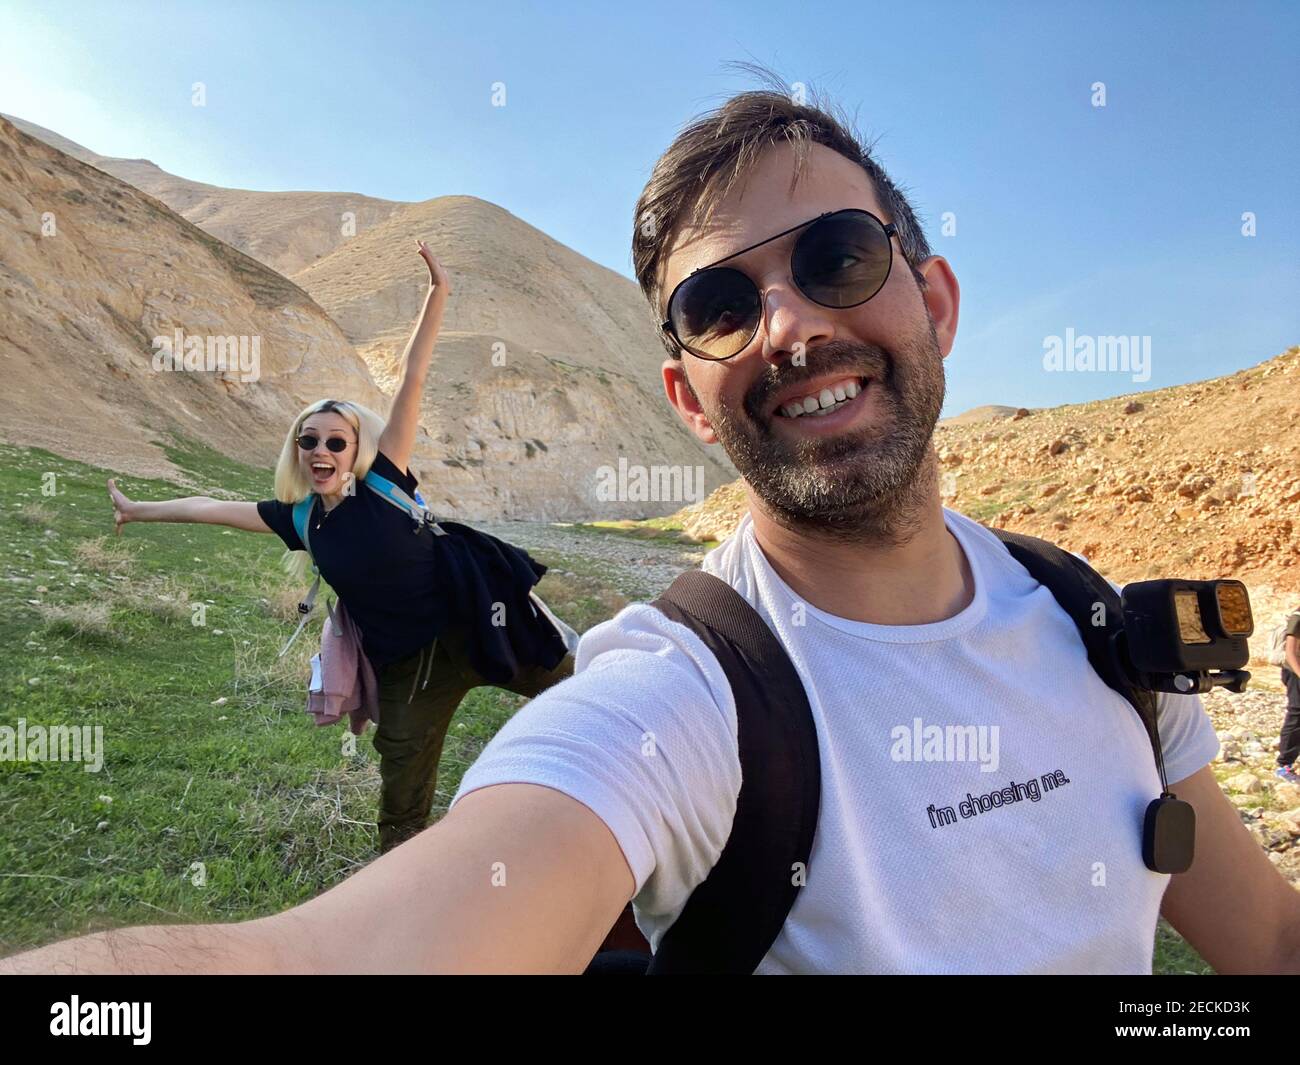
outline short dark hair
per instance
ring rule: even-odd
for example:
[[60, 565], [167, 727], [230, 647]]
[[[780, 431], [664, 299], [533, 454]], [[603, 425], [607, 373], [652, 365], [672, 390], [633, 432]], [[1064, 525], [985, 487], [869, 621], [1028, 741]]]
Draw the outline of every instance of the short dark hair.
[[808, 104], [795, 101], [783, 80], [775, 72], [755, 64], [735, 64], [759, 77], [769, 88], [738, 93], [716, 109], [696, 119], [683, 129], [659, 158], [635, 208], [632, 255], [634, 273], [654, 315], [654, 325], [671, 357], [682, 358], [682, 349], [659, 327], [663, 319], [658, 273], [669, 245], [684, 226], [702, 224], [766, 148], [785, 141], [793, 147], [796, 159], [794, 181], [800, 178], [812, 144], [822, 144], [861, 166], [871, 180], [887, 220], [896, 224], [901, 248], [921, 288], [925, 283], [916, 266], [933, 253], [907, 198], [870, 153], [874, 145], [864, 142], [855, 131], [852, 122], [835, 103], [814, 91]]

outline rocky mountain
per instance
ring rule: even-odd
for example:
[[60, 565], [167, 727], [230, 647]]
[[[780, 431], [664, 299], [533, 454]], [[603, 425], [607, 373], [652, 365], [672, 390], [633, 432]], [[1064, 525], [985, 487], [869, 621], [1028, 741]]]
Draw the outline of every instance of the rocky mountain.
[[[1276, 617], [1300, 601], [1300, 346], [1249, 369], [1221, 378], [1088, 403], [1030, 411], [1006, 407], [1001, 414], [973, 420], [948, 419], [936, 429], [935, 443], [941, 464], [945, 504], [983, 523], [1046, 538], [1081, 554], [1116, 582], [1177, 576], [1195, 579], [1234, 577], [1248, 584], [1255, 610], [1258, 635], [1251, 646], [1258, 651]], [[717, 540], [730, 533], [745, 510], [743, 495], [737, 482], [677, 516], [689, 534]]]
[[269, 192], [226, 188], [189, 180], [164, 171], [149, 160], [103, 156], [52, 131], [13, 116], [2, 116], [14, 124], [18, 129], [153, 196], [186, 219], [286, 277], [331, 253], [354, 233], [381, 222], [403, 207], [403, 203], [342, 192]]
[[437, 476], [452, 506], [470, 500], [491, 512], [518, 513], [527, 498], [531, 515], [549, 519], [580, 513], [624, 518], [673, 510], [640, 501], [599, 499], [602, 470], [617, 470], [621, 458], [630, 466], [684, 468], [711, 489], [736, 475], [720, 449], [705, 450], [686, 431], [664, 399], [658, 371], [662, 357], [639, 292], [631, 282], [581, 256], [501, 208], [472, 196], [447, 196], [408, 206], [294, 277], [339, 323], [385, 389], [392, 386], [400, 357], [427, 286], [427, 270], [414, 252], [414, 235], [427, 241], [451, 274], [452, 288], [422, 413], [444, 467]]
[[[414, 249], [416, 237], [428, 241], [452, 274], [453, 289], [427, 390], [414, 464], [429, 503], [446, 516], [548, 519], [629, 518], [666, 513], [694, 495], [639, 499], [633, 489], [609, 499], [610, 474], [621, 466], [678, 471], [681, 484], [701, 493], [736, 476], [721, 450], [703, 448], [681, 425], [662, 396], [658, 370], [662, 355], [635, 284], [581, 256], [500, 208], [472, 197], [452, 196], [407, 205], [343, 193], [270, 193], [223, 189], [177, 178], [147, 161], [106, 158], [38, 126], [22, 123], [32, 136], [58, 148], [66, 170], [107, 189], [114, 176], [139, 188], [196, 225], [239, 260], [257, 259], [292, 279], [262, 271], [260, 285], [295, 293], [318, 315], [323, 307], [357, 351], [381, 392], [365, 392], [382, 413], [396, 381], [397, 365], [423, 296], [428, 276]], [[209, 294], [200, 284], [171, 280], [177, 298], [213, 311]], [[341, 391], [324, 377], [311, 383], [312, 398]], [[35, 264], [28, 285], [39, 291], [43, 275]], [[113, 283], [106, 255], [104, 285]]]
[[[6, 411], [0, 430], [5, 442], [36, 446], [128, 473], [182, 479], [157, 443], [170, 428], [251, 465], [272, 466], [291, 420], [303, 406], [326, 393], [346, 395], [382, 409], [387, 401], [336, 324], [298, 286], [190, 223], [141, 191], [28, 135], [0, 119], [0, 366], [6, 390]], [[182, 351], [191, 337], [201, 340], [204, 366], [215, 366], [243, 345], [244, 361], [226, 369], [179, 372], [155, 366], [155, 337], [174, 339], [180, 329]]]
[[[958, 425], [979, 422], [991, 421], [1017, 414], [1020, 408], [1001, 405], [983, 405], [966, 411], [960, 414], [940, 420], [940, 425]], [[1026, 408], [1025, 413], [1030, 413]]]

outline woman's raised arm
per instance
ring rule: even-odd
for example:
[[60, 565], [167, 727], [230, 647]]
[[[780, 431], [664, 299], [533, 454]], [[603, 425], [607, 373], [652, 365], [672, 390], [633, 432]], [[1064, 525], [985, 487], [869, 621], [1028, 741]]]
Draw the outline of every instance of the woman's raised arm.
[[273, 531], [262, 519], [254, 502], [227, 501], [206, 497], [191, 497], [159, 502], [132, 501], [127, 498], [110, 478], [108, 482], [108, 489], [114, 510], [115, 532], [120, 536], [122, 525], [134, 521], [172, 522], [218, 524], [253, 532], [269, 533]]
[[399, 385], [394, 397], [385, 429], [380, 438], [379, 449], [401, 470], [407, 469], [415, 439], [421, 398], [433, 351], [450, 291], [450, 282], [445, 270], [421, 240], [416, 242], [429, 270], [430, 284], [421, 313], [403, 356]]

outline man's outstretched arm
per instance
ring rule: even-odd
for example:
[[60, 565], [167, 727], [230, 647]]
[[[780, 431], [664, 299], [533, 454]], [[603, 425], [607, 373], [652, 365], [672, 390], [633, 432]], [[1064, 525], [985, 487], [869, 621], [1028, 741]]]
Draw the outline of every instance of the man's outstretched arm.
[[530, 784], [500, 784], [467, 793], [441, 822], [380, 858], [324, 894], [278, 915], [235, 924], [131, 928], [72, 939], [0, 961], [0, 973], [353, 973], [368, 972], [506, 973], [581, 973], [634, 891], [635, 880], [618, 844], [604, 823], [587, 807], [558, 791]]

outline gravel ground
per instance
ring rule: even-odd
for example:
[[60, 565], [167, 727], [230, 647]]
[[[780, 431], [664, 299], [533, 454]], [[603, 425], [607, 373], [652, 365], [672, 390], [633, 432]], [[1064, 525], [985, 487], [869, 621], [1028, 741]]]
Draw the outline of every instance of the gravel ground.
[[549, 564], [552, 558], [567, 560], [557, 562], [555, 568], [562, 571], [569, 565], [584, 563], [584, 572], [598, 576], [630, 599], [650, 600], [664, 590], [678, 574], [699, 564], [707, 549], [666, 540], [640, 539], [613, 532], [600, 533], [560, 524], [525, 522], [471, 522], [473, 527], [528, 550], [540, 561]]

